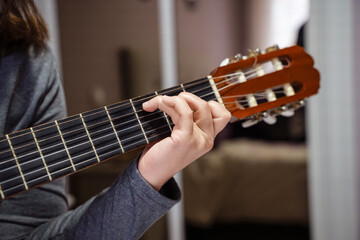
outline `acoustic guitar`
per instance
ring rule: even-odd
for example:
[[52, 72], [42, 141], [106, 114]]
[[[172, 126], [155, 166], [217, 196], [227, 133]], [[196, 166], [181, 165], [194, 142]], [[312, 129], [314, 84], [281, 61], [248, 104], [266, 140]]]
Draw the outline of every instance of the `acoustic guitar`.
[[230, 111], [234, 118], [243, 120], [243, 126], [248, 127], [262, 120], [270, 124], [274, 124], [277, 115], [291, 116], [295, 110], [304, 105], [304, 99], [317, 93], [319, 86], [319, 73], [313, 66], [313, 60], [301, 47], [295, 46], [283, 49], [273, 46], [264, 51], [256, 50], [252, 51], [246, 56], [237, 55], [226, 60], [207, 77], [186, 83], [170, 88], [110, 105], [97, 109], [9, 134], [0, 137], [0, 199], [3, 200], [61, 177], [68, 175], [97, 164], [115, 156], [143, 146], [151, 142], [170, 136], [174, 125], [169, 116], [160, 110], [150, 113], [142, 110], [142, 103], [158, 95], [177, 95], [181, 92], [190, 92], [207, 101], [213, 100], [218, 102]]

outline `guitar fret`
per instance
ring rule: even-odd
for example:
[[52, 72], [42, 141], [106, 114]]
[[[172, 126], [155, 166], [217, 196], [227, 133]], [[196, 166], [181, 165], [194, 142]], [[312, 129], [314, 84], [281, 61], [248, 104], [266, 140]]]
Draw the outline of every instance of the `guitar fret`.
[[114, 125], [111, 117], [106, 106], [104, 107], [106, 111], [106, 112], [112, 127], [118, 142], [121, 148], [123, 154], [125, 152], [123, 148], [122, 144], [119, 137]]
[[208, 78], [204, 78], [192, 82], [190, 83], [186, 83], [183, 85], [185, 90], [188, 92], [192, 93], [202, 99], [206, 101], [210, 101], [216, 99], [215, 94], [210, 83]]
[[216, 98], [219, 103], [225, 107], [225, 106], [219, 93], [215, 83], [211, 75], [208, 76], [209, 82], [212, 88]]
[[[168, 125], [171, 131], [172, 131], [172, 128], [170, 122], [168, 118], [168, 116], [164, 111], [163, 113], [164, 115]], [[155, 94], [158, 95], [157, 91], [155, 91]]]
[[96, 156], [98, 162], [100, 162], [100, 160], [95, 147], [89, 132], [83, 117], [82, 114], [79, 114], [80, 117], [84, 126], [85, 130], [90, 141], [92, 147]]
[[58, 130], [59, 134], [64, 146], [69, 159], [72, 167], [75, 172], [76, 170], [76, 168], [74, 164], [71, 156], [68, 149], [62, 133], [60, 129], [59, 125], [57, 121], [55, 121], [55, 124]]
[[5, 199], [5, 196], [2, 189], [1, 184], [0, 187], [0, 194], [2, 199]]
[[139, 127], [140, 126], [144, 136], [147, 143], [149, 143], [149, 141], [147, 137], [141, 122], [139, 118], [135, 107], [134, 106], [132, 99], [130, 99], [130, 102], [134, 111], [136, 117], [139, 123]]
[[35, 143], [37, 147], [42, 160], [47, 173], [50, 181], [52, 181], [52, 178], [50, 173], [48, 169], [48, 167], [45, 160], [42, 152], [37, 139], [34, 131], [33, 130], [32, 126], [30, 129], [32, 134], [35, 141]]
[[180, 84], [181, 88], [182, 88], [183, 92], [186, 92], [184, 87], [183, 84]]
[[18, 159], [16, 155], [10, 139], [7, 133], [6, 137], [10, 147], [17, 166], [21, 176], [23, 182], [26, 189], [27, 190], [29, 190], [28, 186], [25, 180], [25, 178], [23, 174], [22, 170], [19, 163]]

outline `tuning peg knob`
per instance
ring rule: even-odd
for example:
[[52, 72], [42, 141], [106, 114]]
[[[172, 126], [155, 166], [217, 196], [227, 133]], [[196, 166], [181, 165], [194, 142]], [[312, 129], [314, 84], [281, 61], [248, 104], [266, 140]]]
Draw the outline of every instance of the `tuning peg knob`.
[[278, 50], [279, 48], [277, 44], [274, 44], [273, 46], [266, 48], [265, 52], [268, 52], [266, 53]]
[[252, 118], [247, 120], [243, 122], [242, 121], [242, 126], [243, 128], [247, 128], [252, 126], [258, 123], [260, 121]]
[[230, 59], [229, 58], [225, 58], [227, 59], [222, 60], [220, 64], [220, 67], [228, 65], [230, 63]]
[[260, 114], [253, 115], [248, 118], [248, 119], [243, 122], [242, 121], [242, 125], [245, 129], [246, 128], [250, 127], [256, 124], [261, 121], [263, 117], [262, 114], [264, 113], [260, 113]]
[[247, 56], [252, 57], [262, 54], [261, 50], [258, 48], [254, 50], [249, 50], [249, 55]]
[[281, 113], [280, 114], [285, 117], [292, 117], [294, 114], [294, 109], [290, 108], [286, 106], [283, 106], [279, 109], [281, 109]]
[[295, 113], [293, 109], [289, 109], [284, 111], [280, 114], [285, 117], [290, 117], [294, 116]]
[[292, 107], [290, 108], [297, 109], [303, 107], [305, 104], [306, 103], [305, 100], [302, 100], [295, 102], [290, 105]]
[[267, 115], [269, 116], [263, 118], [263, 121], [270, 125], [272, 125], [276, 123], [277, 121], [277, 120], [276, 116], [271, 115]]
[[238, 54], [237, 54], [232, 58], [237, 61], [241, 60], [242, 56], [239, 52]]
[[239, 53], [234, 56], [233, 57], [224, 59], [220, 64], [220, 66], [225, 66], [231, 63], [233, 63], [237, 62], [242, 59], [242, 55]]

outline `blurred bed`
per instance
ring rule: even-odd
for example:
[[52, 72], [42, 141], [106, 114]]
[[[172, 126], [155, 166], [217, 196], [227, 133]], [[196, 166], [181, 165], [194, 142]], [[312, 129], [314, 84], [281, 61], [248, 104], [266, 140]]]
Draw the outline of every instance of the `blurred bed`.
[[210, 226], [215, 223], [248, 222], [255, 222], [263, 224], [307, 225], [308, 221], [307, 186], [307, 155], [305, 143], [297, 143], [273, 142], [267, 141], [243, 139], [226, 140], [218, 147], [184, 170], [184, 192], [186, 220], [192, 224], [204, 227]]

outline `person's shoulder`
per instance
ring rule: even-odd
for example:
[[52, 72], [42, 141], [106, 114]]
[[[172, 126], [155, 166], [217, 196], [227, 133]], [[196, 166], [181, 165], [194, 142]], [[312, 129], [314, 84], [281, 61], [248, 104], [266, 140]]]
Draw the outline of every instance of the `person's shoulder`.
[[56, 68], [56, 63], [55, 58], [48, 46], [44, 46], [40, 51], [34, 49], [33, 47], [29, 47], [25, 49], [15, 51], [4, 56], [1, 56], [0, 61], [0, 68], [2, 72], [27, 71], [38, 73], [42, 72], [46, 69], [48, 70], [51, 68]]
[[43, 93], [48, 91], [53, 88], [58, 88], [61, 82], [57, 64], [53, 54], [48, 46], [44, 46], [44, 48], [39, 51], [30, 46], [28, 48], [16, 51], [1, 58], [0, 63], [0, 74], [6, 79], [10, 86], [14, 91], [21, 92], [19, 88], [24, 88], [24, 91], [35, 93]]
[[55, 58], [50, 48], [46, 45], [40, 50], [35, 50], [34, 47], [30, 47], [23, 52], [23, 53], [28, 60], [33, 62], [44, 63], [51, 63], [51, 64], [55, 63]]

